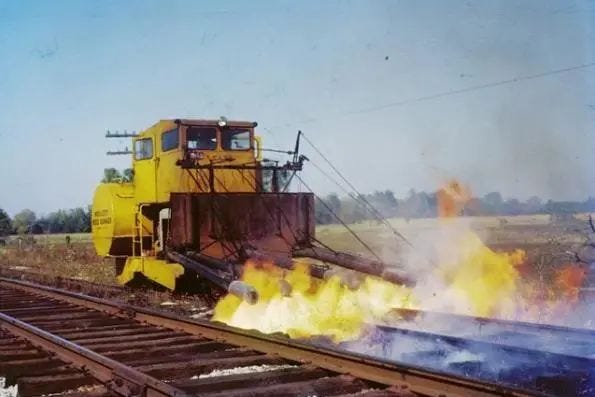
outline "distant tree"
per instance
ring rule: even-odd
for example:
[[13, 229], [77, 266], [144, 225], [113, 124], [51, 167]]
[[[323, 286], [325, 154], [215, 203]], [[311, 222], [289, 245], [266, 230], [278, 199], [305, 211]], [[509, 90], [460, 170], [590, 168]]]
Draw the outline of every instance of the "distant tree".
[[340, 212], [341, 206], [341, 201], [336, 193], [332, 193], [328, 195], [326, 199], [326, 203], [328, 204], [332, 211], [338, 214]]
[[370, 212], [360, 200], [357, 200], [351, 197], [345, 199], [341, 202], [340, 213], [340, 218], [346, 223], [357, 223], [367, 219], [371, 219]]
[[526, 214], [527, 213], [533, 214], [541, 212], [544, 210], [544, 205], [541, 199], [537, 196], [531, 196], [524, 204]]
[[23, 234], [29, 232], [36, 220], [36, 215], [31, 209], [25, 209], [15, 215], [13, 219], [13, 226], [15, 231], [19, 234]]
[[315, 202], [315, 218], [317, 223], [322, 224], [328, 224], [337, 222], [335, 215], [339, 217], [340, 209], [341, 211], [342, 202], [336, 194], [332, 193], [325, 197], [320, 199], [320, 201]]
[[91, 214], [89, 206], [85, 208], [77, 208], [66, 210], [59, 210], [51, 213], [41, 219], [38, 223], [45, 225], [46, 230], [51, 233], [76, 233], [89, 232], [91, 229]]
[[81, 208], [77, 208], [70, 210], [69, 215], [71, 219], [70, 224], [70, 231], [68, 232], [74, 233], [89, 232], [91, 224], [90, 215], [90, 209], [88, 206], [87, 209]]
[[5, 236], [11, 233], [12, 229], [12, 222], [8, 214], [2, 209], [0, 209], [0, 237]]
[[127, 168], [123, 170], [122, 175], [122, 181], [130, 183], [133, 182], [134, 178], [134, 170], [131, 168]]
[[[396, 215], [398, 207], [398, 202], [395, 197], [393, 192], [389, 190], [383, 191], [376, 191], [372, 194], [367, 196], [367, 200], [378, 213], [379, 211], [381, 218], [388, 218]], [[378, 214], [369, 214], [375, 219], [378, 217]]]
[[410, 189], [407, 198], [400, 203], [399, 208], [399, 215], [409, 218], [424, 217], [436, 216], [436, 194], [429, 194], [425, 192], [417, 192], [413, 189]]
[[504, 202], [502, 196], [499, 192], [490, 192], [484, 196], [482, 200], [483, 204], [484, 210], [487, 214], [498, 214], [502, 213], [503, 209], [503, 204]]
[[483, 197], [483, 199], [484, 203], [488, 205], [497, 207], [501, 206], [503, 202], [502, 195], [498, 192], [491, 192], [487, 194]]
[[518, 215], [523, 213], [523, 207], [521, 203], [518, 199], [512, 198], [506, 201], [503, 205], [502, 212], [506, 215]]
[[37, 222], [36, 222], [32, 224], [29, 229], [29, 233], [34, 234], [40, 234], [44, 233], [44, 229], [41, 223]]
[[103, 183], [114, 183], [121, 182], [122, 180], [122, 175], [117, 169], [113, 168], [108, 168], [104, 169], [104, 176], [102, 180], [100, 181]]

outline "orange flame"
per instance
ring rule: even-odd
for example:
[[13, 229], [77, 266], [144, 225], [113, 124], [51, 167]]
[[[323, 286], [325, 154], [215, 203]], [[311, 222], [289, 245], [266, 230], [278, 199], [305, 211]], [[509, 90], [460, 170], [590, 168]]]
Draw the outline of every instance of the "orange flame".
[[586, 269], [579, 265], [575, 264], [565, 264], [563, 267], [556, 271], [554, 282], [555, 285], [561, 293], [562, 297], [571, 302], [575, 302], [578, 301], [579, 294], [579, 290], [583, 283], [586, 276]]
[[438, 190], [437, 194], [438, 210], [438, 216], [441, 218], [449, 218], [456, 217], [462, 214], [466, 203], [471, 199], [471, 193], [469, 188], [456, 180], [450, 180], [445, 186]]

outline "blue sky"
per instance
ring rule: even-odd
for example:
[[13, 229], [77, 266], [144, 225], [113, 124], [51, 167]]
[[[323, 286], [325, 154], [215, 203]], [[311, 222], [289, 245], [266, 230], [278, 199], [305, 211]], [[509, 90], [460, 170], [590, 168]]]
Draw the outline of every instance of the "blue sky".
[[[297, 129], [302, 129], [362, 192], [388, 188], [403, 196], [410, 189], [433, 190], [448, 177], [458, 177], [479, 194], [499, 189], [505, 196], [581, 199], [594, 194], [595, 72], [594, 67], [423, 101], [415, 98], [595, 62], [595, 1], [472, 1], [165, 1], [0, 1], [0, 206], [12, 214], [26, 207], [42, 213], [91, 203], [94, 188], [106, 166], [127, 167], [130, 159], [104, 156], [106, 150], [126, 146], [126, 142], [106, 141], [105, 130], [140, 130], [163, 118], [192, 117], [258, 120], [267, 147], [291, 146]], [[320, 194], [338, 190], [311, 166], [303, 177]], [[307, 146], [306, 153], [318, 166], [324, 164]]]

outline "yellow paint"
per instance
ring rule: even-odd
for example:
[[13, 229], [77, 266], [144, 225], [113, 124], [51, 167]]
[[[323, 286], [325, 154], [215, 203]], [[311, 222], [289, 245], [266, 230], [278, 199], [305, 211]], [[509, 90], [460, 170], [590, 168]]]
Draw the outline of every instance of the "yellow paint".
[[[184, 158], [184, 149], [186, 145], [186, 126], [177, 124], [174, 120], [162, 120], [135, 136], [132, 143], [133, 152], [135, 152], [137, 140], [150, 140], [152, 146], [151, 155], [146, 158], [137, 158], [136, 152], [132, 157], [132, 167], [134, 171], [134, 181], [130, 183], [117, 183], [101, 184], [97, 187], [93, 203], [93, 223], [92, 230], [94, 245], [99, 256], [130, 256], [125, 269], [119, 279], [122, 284], [128, 282], [138, 270], [148, 278], [169, 288], [176, 284], [174, 275], [182, 273], [171, 270], [172, 265], [155, 259], [153, 231], [159, 209], [168, 206], [171, 192], [206, 193], [210, 191], [208, 170], [185, 170], [175, 163]], [[249, 150], [223, 150], [221, 144], [221, 131], [212, 120], [208, 126], [217, 129], [217, 147], [213, 150], [200, 150], [202, 158], [199, 164], [234, 165], [250, 165], [260, 161], [261, 149], [260, 140], [253, 136]], [[242, 170], [220, 169], [215, 171], [214, 186], [216, 192], [253, 192], [261, 187], [255, 182], [256, 174], [254, 170]], [[163, 134], [174, 129], [178, 130], [178, 146], [163, 151]], [[187, 120], [194, 125], [199, 125], [206, 121], [196, 120]], [[140, 249], [141, 234], [144, 238], [142, 250]]]
[[254, 140], [256, 147], [256, 161], [260, 162], [261, 161], [263, 160], [262, 145], [262, 137], [260, 136], [254, 136]]
[[115, 249], [117, 239], [131, 239], [133, 232], [133, 226], [135, 210], [134, 185], [126, 183], [102, 183], [97, 188], [95, 192], [92, 209], [92, 235], [95, 248], [98, 255], [103, 256], [118, 254], [111, 251], [113, 245]]
[[137, 272], [149, 279], [171, 290], [175, 290], [176, 278], [184, 274], [184, 269], [182, 265], [175, 263], [169, 263], [163, 260], [156, 259], [152, 257], [128, 257], [122, 273], [117, 277], [119, 284], [126, 284], [132, 280]]

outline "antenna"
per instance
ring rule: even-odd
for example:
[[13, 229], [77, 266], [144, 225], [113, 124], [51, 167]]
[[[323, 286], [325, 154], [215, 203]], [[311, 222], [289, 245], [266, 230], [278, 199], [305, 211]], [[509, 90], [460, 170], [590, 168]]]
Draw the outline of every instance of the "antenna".
[[135, 130], [130, 133], [126, 130], [125, 129], [122, 133], [117, 130], [113, 132], [110, 132], [110, 130], [107, 130], [105, 137], [108, 138], [120, 138], [133, 137], [137, 137], [138, 134]]
[[127, 147], [126, 146], [124, 150], [109, 151], [105, 153], [108, 155], [128, 155], [134, 153]]
[[[128, 132], [127, 130], [123, 130], [123, 133], [118, 130], [113, 131], [107, 130], [105, 136], [107, 138], [133, 138], [139, 135], [136, 131]], [[106, 154], [110, 156], [113, 155], [129, 155], [133, 153], [127, 145], [124, 150], [107, 151]]]

